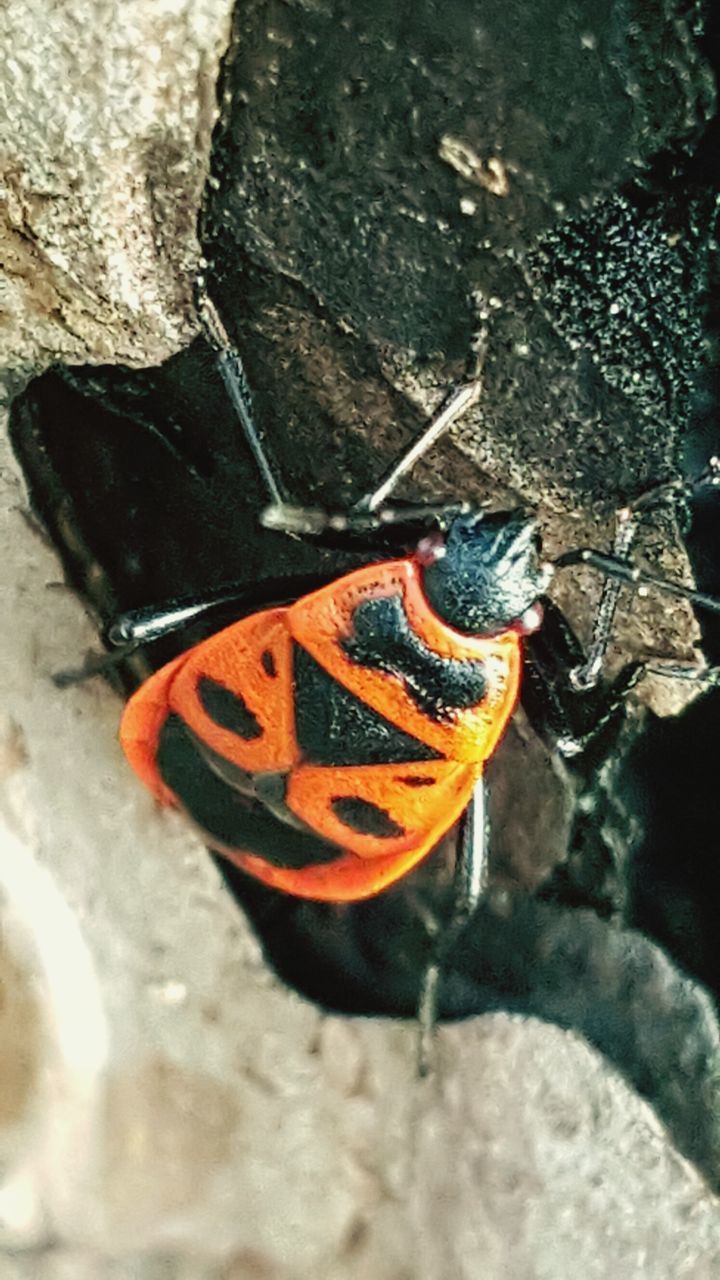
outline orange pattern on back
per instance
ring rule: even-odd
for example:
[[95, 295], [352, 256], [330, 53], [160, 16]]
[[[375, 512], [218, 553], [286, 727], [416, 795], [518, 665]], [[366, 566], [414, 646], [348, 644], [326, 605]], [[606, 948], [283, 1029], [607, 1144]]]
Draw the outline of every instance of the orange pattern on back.
[[[393, 723], [451, 759], [477, 762], [489, 758], [515, 707], [519, 689], [521, 665], [520, 641], [516, 632], [510, 630], [491, 637], [475, 637], [455, 631], [432, 611], [422, 591], [419, 566], [411, 560], [403, 559], [359, 569], [288, 607], [287, 621], [291, 634], [335, 680]], [[418, 706], [398, 676], [356, 664], [342, 650], [342, 640], [351, 637], [353, 612], [366, 599], [401, 594], [410, 625], [431, 651], [446, 658], [482, 660], [488, 685], [479, 705], [456, 712], [449, 723], [431, 719]]]

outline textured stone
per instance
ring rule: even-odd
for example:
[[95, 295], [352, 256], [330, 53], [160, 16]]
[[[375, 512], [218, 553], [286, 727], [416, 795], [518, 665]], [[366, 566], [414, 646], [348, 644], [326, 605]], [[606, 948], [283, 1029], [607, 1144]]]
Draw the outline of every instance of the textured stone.
[[[690, 391], [700, 363], [707, 258], [717, 214], [713, 193], [684, 196], [681, 157], [694, 152], [713, 109], [713, 75], [704, 57], [699, 9], [666, 0], [650, 14], [639, 0], [585, 7], [572, 0], [495, 0], [482, 4], [419, 0], [408, 23], [382, 0], [284, 5], [252, 0], [236, 10], [204, 216], [212, 290], [241, 349], [289, 491], [300, 500], [342, 502], [370, 487], [459, 378], [480, 330], [487, 338], [483, 396], [443, 443], [413, 471], [404, 494], [450, 493], [536, 509], [549, 553], [584, 544], [608, 547], [613, 509], [675, 473], [691, 407]], [[652, 654], [678, 654], [690, 661], [697, 634], [688, 608], [655, 595], [623, 601], [609, 665]], [[562, 572], [553, 592], [584, 641], [599, 593], [597, 574]], [[672, 521], [660, 520], [641, 535], [637, 551], [660, 570], [678, 578], [688, 570]], [[647, 679], [636, 695], [661, 714], [677, 711], [694, 693], [686, 683]], [[679, 158], [673, 181], [654, 181], [653, 166], [664, 152]]]
[[198, 264], [197, 220], [200, 195], [206, 177], [218, 62], [227, 38], [230, 0], [162, 0], [157, 4], [134, 0], [62, 0], [49, 6], [38, 0], [9, 0], [3, 7], [0, 41], [0, 360], [11, 367], [32, 366], [58, 358], [71, 362], [117, 360], [143, 365], [163, 359], [194, 334], [190, 289]]

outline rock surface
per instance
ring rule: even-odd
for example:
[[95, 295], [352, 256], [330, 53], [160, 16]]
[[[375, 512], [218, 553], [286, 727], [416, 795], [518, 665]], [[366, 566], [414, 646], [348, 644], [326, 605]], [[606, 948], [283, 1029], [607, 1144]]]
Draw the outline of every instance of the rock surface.
[[164, 359], [195, 333], [191, 289], [198, 262], [197, 213], [208, 165], [218, 63], [227, 41], [230, 0], [162, 0], [159, 4], [137, 0], [64, 0], [49, 6], [38, 0], [10, 0], [3, 6], [0, 57], [0, 361], [12, 368], [36, 366], [58, 358], [71, 362], [114, 360], [143, 365]]

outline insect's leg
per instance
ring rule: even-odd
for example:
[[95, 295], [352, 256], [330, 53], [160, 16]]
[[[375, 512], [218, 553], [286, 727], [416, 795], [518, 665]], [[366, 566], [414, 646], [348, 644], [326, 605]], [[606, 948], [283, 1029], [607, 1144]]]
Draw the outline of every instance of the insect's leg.
[[[591, 690], [596, 686], [603, 667], [612, 635], [622, 584], [617, 578], [605, 577], [593, 625], [590, 643], [584, 661], [569, 670], [570, 683], [579, 691]], [[612, 554], [618, 559], [625, 560], [628, 556], [635, 538], [638, 521], [632, 509], [628, 507], [616, 513], [616, 528]]]
[[[401, 477], [453, 421], [468, 409], [480, 395], [480, 383], [477, 379], [458, 388], [448, 397], [419, 438], [396, 464], [378, 489], [354, 505], [352, 513], [330, 512], [287, 503], [254, 419], [251, 393], [239, 353], [233, 346], [214, 304], [205, 290], [202, 281], [198, 281], [196, 292], [197, 311], [207, 337], [215, 352], [219, 370], [265, 484], [271, 502], [260, 517], [264, 527], [299, 537], [305, 537], [335, 545], [339, 535], [347, 534], [357, 546], [364, 536], [370, 538], [380, 528], [388, 532], [394, 524], [406, 527], [411, 516], [407, 511], [377, 510]], [[447, 512], [448, 504], [415, 508], [424, 528], [431, 519]]]
[[314, 574], [267, 580], [261, 584], [236, 583], [226, 584], [206, 593], [175, 598], [162, 603], [127, 611], [117, 616], [106, 630], [106, 637], [113, 650], [108, 654], [90, 654], [81, 668], [54, 673], [53, 680], [58, 687], [66, 687], [101, 675], [119, 665], [138, 649], [179, 632], [200, 627], [213, 631], [257, 609], [287, 603], [327, 583], [332, 575]]
[[[348, 513], [324, 512], [303, 507], [290, 507], [280, 499], [273, 499], [261, 518], [265, 527], [283, 531], [296, 536], [322, 540], [327, 530], [331, 546], [333, 533], [350, 530], [356, 537], [396, 523], [404, 523], [402, 514], [397, 518], [395, 511], [383, 506], [399, 482], [450, 426], [479, 400], [482, 391], [481, 372], [487, 348], [489, 308], [482, 294], [476, 290], [470, 297], [479, 322], [470, 344], [463, 383], [450, 390], [425, 427], [400, 458], [394, 462], [380, 483], [371, 491], [355, 502]], [[435, 508], [427, 507], [426, 513]]]
[[531, 724], [540, 737], [566, 759], [581, 756], [604, 731], [617, 722], [630, 692], [642, 678], [646, 670], [643, 662], [635, 662], [624, 667], [609, 687], [600, 695], [592, 698], [592, 705], [588, 707], [585, 691], [576, 690], [568, 683], [560, 683], [547, 672], [540, 663], [528, 663], [526, 667], [521, 701]]
[[459, 934], [471, 918], [481, 900], [487, 884], [488, 829], [485, 780], [481, 775], [475, 784], [471, 798], [463, 816], [459, 838], [453, 888], [453, 905], [451, 918], [439, 931], [434, 941], [433, 955], [423, 975], [418, 1006], [418, 1074], [425, 1077], [430, 1069], [432, 1043], [437, 1020], [439, 988], [443, 965]]
[[196, 309], [207, 338], [215, 352], [217, 364], [231, 402], [235, 410], [267, 490], [271, 503], [282, 505], [284, 497], [280, 484], [277, 479], [254, 418], [251, 393], [240, 355], [233, 345], [216, 308], [206, 291], [203, 280], [199, 279], [196, 285]]
[[562, 555], [554, 562], [556, 567], [564, 567], [574, 564], [581, 564], [593, 568], [622, 585], [628, 585], [637, 588], [647, 587], [688, 602], [711, 612], [720, 612], [720, 597], [691, 588], [681, 583], [645, 572], [631, 562], [618, 557], [611, 553], [605, 553], [593, 548], [580, 548]]
[[613, 722], [617, 722], [628, 694], [647, 673], [716, 686], [720, 684], [720, 668], [700, 667], [673, 659], [648, 658], [635, 661], [625, 666], [608, 688], [580, 688], [568, 680], [567, 673], [584, 662], [582, 647], [561, 611], [549, 600], [543, 602], [545, 622], [541, 629], [526, 640], [525, 668], [521, 692], [522, 705], [533, 727], [539, 735], [566, 758], [580, 756]]
[[679, 662], [671, 658], [651, 658], [643, 663], [643, 673], [646, 674], [706, 684], [710, 687], [717, 687], [720, 683], [720, 667], [696, 666]]
[[[712, 456], [703, 471], [690, 480], [676, 479], [656, 486], [642, 494], [631, 503], [616, 512], [616, 527], [612, 554], [614, 559], [626, 561], [633, 545], [639, 524], [647, 513], [662, 506], [686, 504], [699, 489], [720, 487], [720, 459]], [[596, 686], [602, 670], [611, 638], [620, 594], [625, 580], [613, 574], [608, 574], [604, 583], [593, 626], [591, 641], [584, 662], [570, 670], [570, 680], [577, 690], [590, 690]], [[662, 580], [656, 580], [653, 585], [659, 587]]]
[[[116, 617], [107, 629], [106, 638], [112, 649], [109, 653], [88, 655], [80, 668], [60, 671], [53, 674], [53, 683], [61, 689], [105, 674], [119, 665], [141, 647], [151, 644], [185, 628], [222, 606], [227, 607], [241, 599], [242, 592], [223, 587], [216, 592], [201, 596], [191, 596], [124, 612]], [[248, 591], [247, 585], [244, 589], [245, 596]]]
[[179, 630], [185, 629], [200, 621], [215, 624], [217, 619], [232, 621], [260, 608], [286, 604], [332, 580], [333, 574], [310, 574], [265, 580], [261, 583], [227, 583], [205, 593], [175, 598], [157, 605], [141, 607], [118, 615], [108, 629], [108, 639], [112, 645], [131, 643], [142, 645], [151, 643]]
[[586, 662], [582, 646], [561, 610], [550, 599], [543, 599], [544, 624], [539, 630], [526, 638], [524, 672], [521, 688], [522, 706], [532, 726], [542, 739], [566, 757], [579, 756], [602, 731], [617, 719], [628, 693], [643, 675], [643, 663], [636, 662], [624, 667], [610, 688], [579, 689], [569, 681], [567, 673]]
[[139, 648], [140, 644], [124, 644], [108, 653], [88, 653], [80, 667], [64, 669], [52, 673], [50, 678], [55, 686], [60, 689], [68, 688], [95, 678], [104, 676], [119, 666]]
[[396, 487], [400, 480], [435, 443], [450, 425], [470, 409], [479, 400], [482, 386], [479, 377], [459, 386], [447, 396], [428, 424], [403, 455], [395, 461], [378, 486], [355, 503], [353, 509], [360, 512], [374, 512], [378, 510]]
[[566, 758], [584, 752], [611, 722], [616, 719], [624, 704], [628, 694], [646, 675], [651, 675], [703, 684], [709, 688], [720, 686], [720, 667], [698, 666], [683, 663], [671, 658], [665, 659], [653, 658], [634, 662], [623, 668], [607, 690], [598, 707], [592, 725], [583, 733], [557, 740], [556, 746]]

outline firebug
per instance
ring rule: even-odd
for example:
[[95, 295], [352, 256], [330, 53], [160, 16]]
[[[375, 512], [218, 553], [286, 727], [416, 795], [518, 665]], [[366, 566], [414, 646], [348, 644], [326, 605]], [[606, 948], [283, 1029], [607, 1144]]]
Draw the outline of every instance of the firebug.
[[[329, 902], [348, 902], [376, 895], [415, 867], [459, 820], [456, 908], [452, 926], [439, 941], [422, 990], [421, 1022], [431, 1028], [440, 962], [450, 934], [468, 919], [481, 896], [486, 874], [485, 766], [511, 718], [521, 692], [524, 639], [542, 625], [545, 593], [556, 569], [582, 562], [606, 576], [588, 655], [574, 649], [563, 696], [585, 693], [598, 682], [622, 585], [650, 586], [720, 612], [720, 600], [640, 571], [629, 557], [638, 521], [655, 505], [684, 498], [692, 485], [676, 480], [652, 490], [619, 512], [612, 553], [583, 548], [543, 561], [536, 519], [524, 510], [504, 512], [475, 509], [463, 501], [415, 505], [387, 502], [400, 477], [481, 394], [477, 365], [376, 489], [344, 513], [294, 507], [285, 500], [252, 414], [252, 401], [241, 363], [209, 298], [201, 289], [198, 306], [226, 387], [271, 499], [261, 521], [292, 536], [364, 550], [369, 562], [330, 582], [281, 581], [256, 594], [245, 584], [128, 612], [118, 618], [108, 634], [119, 657], [204, 619], [212, 633], [150, 676], [129, 700], [119, 734], [129, 763], [160, 803], [182, 808], [213, 849], [259, 880], [282, 893]], [[566, 755], [581, 751], [645, 670], [717, 683], [717, 671], [656, 662], [626, 667], [613, 686], [592, 730], [581, 739], [562, 731], [561, 699], [553, 679], [543, 689], [558, 746]], [[720, 465], [714, 459], [695, 484], [720, 484]], [[230, 611], [233, 621], [212, 632], [213, 619]]]

